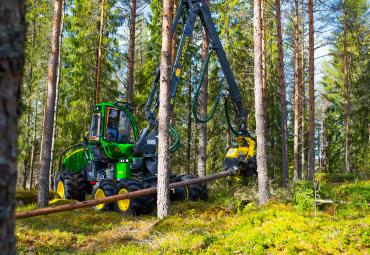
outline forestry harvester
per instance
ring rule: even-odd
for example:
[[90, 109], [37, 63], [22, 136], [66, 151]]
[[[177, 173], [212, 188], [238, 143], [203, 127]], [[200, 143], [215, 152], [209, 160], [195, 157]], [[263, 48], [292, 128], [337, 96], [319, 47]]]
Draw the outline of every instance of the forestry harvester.
[[[95, 199], [139, 190], [144, 188], [157, 187], [157, 142], [158, 130], [157, 111], [159, 104], [159, 94], [158, 90], [160, 74], [158, 70], [153, 85], [145, 107], [145, 116], [149, 125], [140, 132], [130, 104], [124, 102], [108, 103], [100, 103], [93, 107], [92, 119], [89, 134], [82, 143], [73, 146], [64, 151], [60, 157], [58, 171], [55, 177], [55, 190], [62, 198], [69, 199], [84, 200], [86, 194], [92, 194]], [[228, 149], [224, 161], [224, 170], [234, 170], [236, 176], [244, 178], [256, 175], [255, 140], [246, 129], [246, 122], [247, 114], [243, 106], [241, 96], [211, 16], [209, 8], [205, 0], [181, 0], [172, 27], [172, 37], [179, 23], [182, 23], [182, 35], [178, 47], [175, 61], [172, 68], [170, 84], [170, 107], [171, 115], [187, 51], [192, 35], [195, 21], [198, 16], [206, 32], [210, 50], [202, 66], [199, 82], [194, 89], [192, 112], [195, 120], [202, 123], [208, 122], [212, 117], [219, 103], [223, 99], [226, 119], [229, 127], [236, 137], [237, 146]], [[204, 118], [197, 116], [197, 107], [199, 94], [210, 57], [212, 52], [216, 53], [228, 86], [225, 90], [221, 88], [209, 115]], [[112, 204], [100, 204], [94, 207], [98, 210], [114, 209], [124, 214], [142, 214], [151, 212], [156, 206], [156, 196], [148, 195], [136, 198], [121, 200]], [[207, 200], [207, 187], [203, 184], [193, 184], [171, 190], [170, 196], [171, 200], [202, 199]], [[179, 135], [173, 127], [169, 129], [173, 143], [170, 148], [171, 154], [179, 148]], [[228, 100], [231, 100], [237, 119], [237, 129], [231, 125], [228, 109]], [[170, 182], [177, 182], [197, 177], [194, 175], [170, 175]]]

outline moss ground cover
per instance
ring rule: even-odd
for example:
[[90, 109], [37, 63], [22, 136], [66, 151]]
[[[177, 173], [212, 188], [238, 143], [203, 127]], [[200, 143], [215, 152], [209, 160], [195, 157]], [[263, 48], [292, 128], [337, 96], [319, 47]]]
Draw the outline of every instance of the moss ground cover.
[[[25, 254], [267, 254], [370, 254], [370, 221], [367, 194], [370, 182], [346, 183], [333, 186], [334, 194], [339, 194], [341, 199], [349, 201], [337, 207], [335, 214], [319, 211], [315, 218], [313, 211], [307, 208], [303, 209], [294, 202], [294, 193], [290, 199], [285, 191], [274, 190], [275, 197], [270, 204], [260, 207], [253, 200], [246, 203], [235, 197], [233, 191], [213, 192], [209, 202], [192, 202], [174, 203], [171, 207], [171, 216], [159, 221], [153, 215], [130, 218], [123, 218], [118, 214], [114, 212], [99, 213], [91, 209], [85, 209], [19, 220], [17, 222], [18, 254]], [[18, 207], [18, 210], [32, 209], [34, 205]], [[285, 194], [287, 200], [281, 199], [278, 194]], [[57, 200], [53, 203], [65, 203], [66, 201]], [[349, 199], [354, 199], [363, 201], [355, 203]], [[241, 192], [248, 192], [247, 188]]]

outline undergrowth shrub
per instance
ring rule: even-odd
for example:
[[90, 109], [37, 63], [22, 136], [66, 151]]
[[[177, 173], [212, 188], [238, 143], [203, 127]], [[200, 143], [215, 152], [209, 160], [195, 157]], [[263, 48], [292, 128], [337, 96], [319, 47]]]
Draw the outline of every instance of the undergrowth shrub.
[[293, 189], [293, 200], [297, 208], [308, 211], [313, 209], [314, 203], [314, 190], [313, 183], [308, 181], [299, 181], [294, 184]]
[[[18, 190], [16, 191], [16, 195], [15, 197], [17, 206], [20, 206], [32, 204], [37, 202], [37, 190]], [[49, 196], [50, 200], [54, 199], [55, 198], [59, 196], [53, 191], [49, 191]]]
[[335, 183], [340, 183], [344, 182], [353, 181], [356, 179], [356, 175], [352, 174], [348, 174], [330, 173], [332, 174], [326, 173], [318, 173], [316, 174], [315, 175], [315, 179], [316, 181], [322, 183], [320, 184]]

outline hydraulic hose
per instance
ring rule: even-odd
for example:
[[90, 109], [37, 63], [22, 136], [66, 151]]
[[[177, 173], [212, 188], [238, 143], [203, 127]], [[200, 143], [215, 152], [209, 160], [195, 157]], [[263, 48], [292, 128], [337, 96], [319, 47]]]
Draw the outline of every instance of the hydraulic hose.
[[212, 50], [207, 53], [207, 56], [202, 69], [199, 82], [195, 89], [193, 98], [192, 103], [192, 112], [195, 120], [200, 123], [206, 123], [212, 119], [217, 109], [217, 107], [220, 101], [223, 97], [227, 96], [227, 92], [223, 90], [221, 90], [216, 99], [214, 104], [213, 105], [209, 114], [206, 114], [205, 118], [203, 119], [199, 117], [197, 111], [198, 105], [198, 101], [200, 94], [201, 87], [203, 86], [204, 82], [205, 73], [206, 73]]
[[172, 138], [174, 138], [174, 140], [173, 144], [169, 147], [169, 151], [172, 153], [176, 151], [180, 146], [181, 145], [180, 142], [180, 137], [176, 129], [172, 127], [170, 127], [169, 130], [169, 132]]

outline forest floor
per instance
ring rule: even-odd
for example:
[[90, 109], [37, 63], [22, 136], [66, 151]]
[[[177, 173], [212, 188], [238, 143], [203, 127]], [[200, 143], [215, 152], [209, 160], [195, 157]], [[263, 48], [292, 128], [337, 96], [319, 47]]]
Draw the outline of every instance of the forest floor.
[[[125, 218], [114, 212], [97, 212], [92, 209], [84, 209], [18, 220], [16, 229], [18, 254], [211, 254], [353, 254], [370, 254], [370, 226], [369, 206], [370, 180], [357, 183], [346, 183], [335, 186], [335, 192], [350, 194], [345, 203], [337, 206], [320, 207], [316, 215], [310, 206], [306, 208], [307, 202], [312, 203], [302, 191], [298, 197], [288, 190], [279, 189], [273, 190], [273, 200], [266, 206], [257, 206], [254, 200], [255, 192], [253, 188], [222, 190], [217, 192], [211, 188], [209, 201], [192, 201], [172, 203], [170, 216], [160, 221], [154, 215]], [[33, 209], [36, 205], [19, 206], [18, 211]], [[55, 199], [52, 204], [64, 202]], [[350, 199], [356, 200], [354, 204]], [[298, 200], [304, 198], [304, 202]]]

